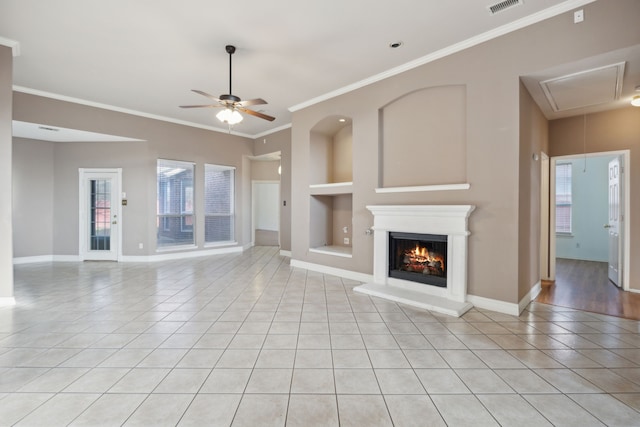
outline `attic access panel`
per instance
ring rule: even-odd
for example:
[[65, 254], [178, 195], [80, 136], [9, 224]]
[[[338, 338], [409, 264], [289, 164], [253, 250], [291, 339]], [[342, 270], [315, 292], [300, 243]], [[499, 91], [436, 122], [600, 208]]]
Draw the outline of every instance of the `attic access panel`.
[[539, 82], [550, 105], [555, 112], [608, 103], [618, 100], [621, 95], [625, 62], [619, 63], [558, 77]]

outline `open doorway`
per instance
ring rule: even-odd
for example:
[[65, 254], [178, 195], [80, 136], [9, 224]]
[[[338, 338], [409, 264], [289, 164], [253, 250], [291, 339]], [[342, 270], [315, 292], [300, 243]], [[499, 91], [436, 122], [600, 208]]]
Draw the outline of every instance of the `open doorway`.
[[[628, 163], [629, 152], [626, 150], [575, 156], [563, 156], [551, 158], [549, 189], [549, 273], [550, 285], [544, 287], [536, 301], [606, 314], [636, 318], [640, 316], [640, 296], [625, 292], [629, 287], [629, 237], [624, 218], [630, 218], [627, 200], [629, 196], [629, 174], [624, 172], [623, 164]], [[613, 169], [619, 174], [614, 186], [610, 180]], [[616, 274], [609, 277], [612, 267]]]
[[252, 222], [251, 231], [252, 243], [256, 246], [280, 246], [280, 183], [281, 172], [280, 157], [280, 152], [276, 152], [265, 155], [250, 157], [251, 163], [251, 178], [252, 182], [251, 199], [251, 213]]

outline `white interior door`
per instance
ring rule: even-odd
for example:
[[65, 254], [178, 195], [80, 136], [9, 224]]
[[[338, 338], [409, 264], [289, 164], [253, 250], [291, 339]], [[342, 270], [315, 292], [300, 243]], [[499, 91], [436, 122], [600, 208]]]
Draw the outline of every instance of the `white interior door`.
[[604, 227], [608, 229], [609, 250], [608, 273], [609, 278], [616, 286], [621, 287], [621, 258], [622, 246], [621, 232], [622, 225], [621, 186], [623, 181], [622, 176], [622, 156], [610, 161], [608, 166], [609, 172], [608, 176], [609, 180], [608, 205], [608, 222]]
[[118, 261], [120, 254], [120, 202], [121, 186], [120, 181], [121, 169], [80, 169], [80, 255], [83, 260], [103, 260]]

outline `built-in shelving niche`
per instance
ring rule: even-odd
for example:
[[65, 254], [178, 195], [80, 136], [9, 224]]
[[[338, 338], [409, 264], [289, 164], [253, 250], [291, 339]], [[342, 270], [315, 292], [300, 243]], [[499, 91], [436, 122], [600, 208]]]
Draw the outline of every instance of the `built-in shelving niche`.
[[316, 124], [310, 132], [310, 183], [309, 187], [310, 201], [310, 252], [346, 257], [352, 257], [352, 195], [353, 179], [352, 122], [350, 118], [336, 115], [327, 117]]

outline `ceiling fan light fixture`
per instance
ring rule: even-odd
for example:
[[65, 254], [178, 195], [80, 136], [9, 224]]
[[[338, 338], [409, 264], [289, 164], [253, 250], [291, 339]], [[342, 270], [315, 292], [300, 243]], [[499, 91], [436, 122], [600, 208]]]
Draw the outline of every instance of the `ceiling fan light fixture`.
[[631, 103], [631, 105], [636, 107], [640, 107], [640, 95], [636, 95], [632, 98]]
[[216, 116], [220, 121], [229, 125], [234, 125], [241, 122], [243, 120], [243, 116], [237, 111], [230, 108], [225, 108], [216, 114]]

